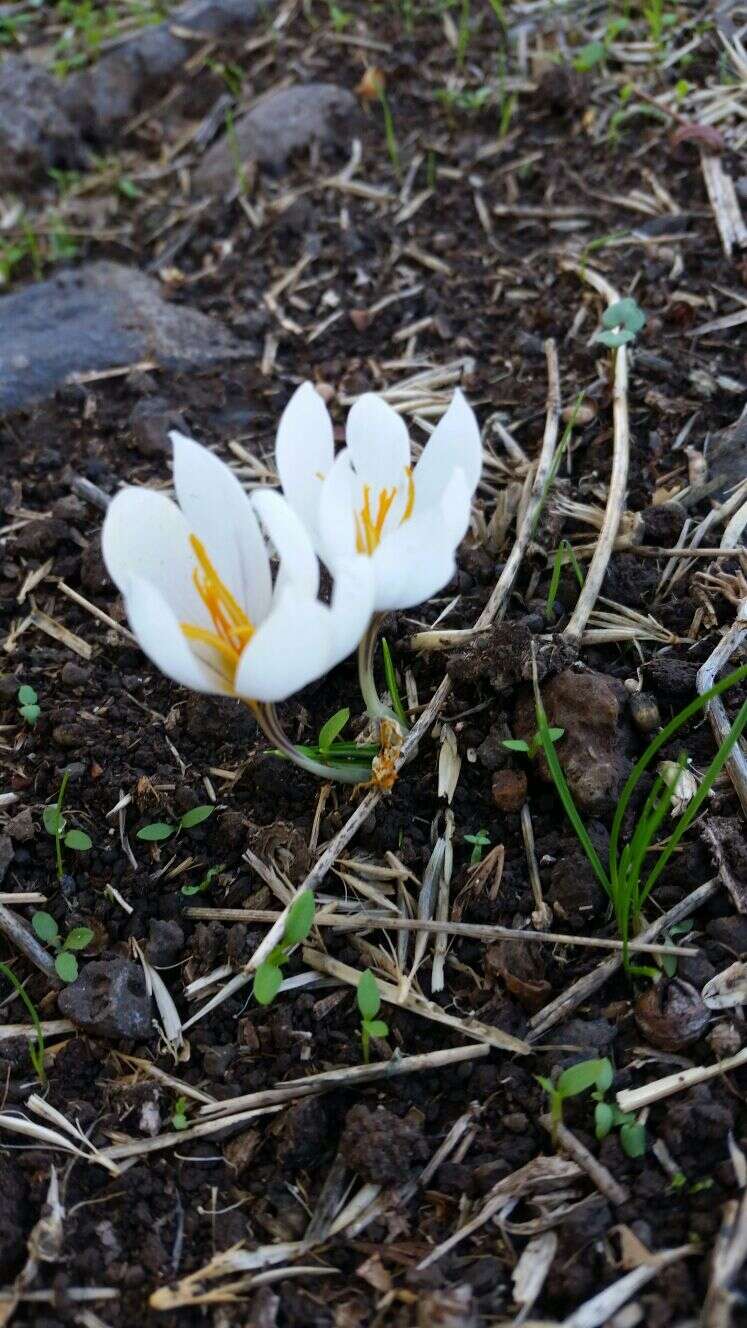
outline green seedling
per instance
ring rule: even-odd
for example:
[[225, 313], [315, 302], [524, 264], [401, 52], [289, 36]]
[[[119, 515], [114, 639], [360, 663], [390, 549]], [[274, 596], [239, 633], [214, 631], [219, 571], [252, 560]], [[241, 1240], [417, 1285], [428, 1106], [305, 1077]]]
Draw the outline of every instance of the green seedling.
[[352, 22], [353, 16], [348, 12], [342, 9], [337, 5], [328, 0], [328, 8], [330, 20], [333, 28], [335, 32], [342, 32]]
[[0, 972], [8, 979], [25, 1006], [35, 1030], [35, 1040], [29, 1044], [29, 1056], [41, 1086], [46, 1087], [47, 1079], [44, 1063], [45, 1043], [40, 1019], [35, 1006], [26, 992], [24, 987], [10, 968], [0, 961]]
[[[542, 737], [538, 730], [528, 744], [525, 740], [513, 739], [503, 740], [502, 744], [506, 749], [524, 754], [531, 760], [536, 756], [542, 746]], [[552, 743], [556, 743], [564, 735], [565, 729], [557, 727], [548, 728], [548, 733]]]
[[55, 969], [59, 978], [66, 983], [74, 982], [79, 972], [77, 960], [73, 952], [84, 950], [92, 942], [94, 933], [90, 928], [84, 927], [74, 928], [63, 941], [56, 920], [46, 911], [37, 911], [32, 918], [32, 926], [35, 933], [42, 942], [49, 945], [57, 952], [54, 963]]
[[[627, 974], [659, 979], [661, 972], [659, 968], [635, 966], [630, 963], [629, 940], [640, 927], [642, 910], [653, 888], [685, 833], [699, 812], [747, 724], [747, 701], [742, 705], [729, 731], [671, 832], [662, 844], [658, 844], [655, 864], [649, 869], [645, 864], [670, 809], [678, 779], [667, 782], [658, 774], [632, 829], [625, 836], [625, 844], [621, 845], [624, 818], [641, 780], [659, 749], [671, 740], [681, 727], [706, 707], [711, 700], [747, 678], [746, 665], [729, 674], [686, 706], [654, 737], [633, 767], [618, 800], [611, 827], [606, 867], [602, 862], [575, 804], [557, 755], [542, 701], [535, 666], [533, 679], [538, 733], [550, 773], [567, 816], [596, 876], [611, 901], [623, 947], [623, 962]], [[679, 763], [683, 769], [687, 758], [683, 752]]]
[[557, 1145], [557, 1135], [559, 1127], [562, 1123], [564, 1102], [569, 1098], [577, 1096], [595, 1086], [602, 1092], [611, 1082], [611, 1077], [608, 1073], [611, 1069], [610, 1062], [606, 1059], [592, 1059], [580, 1062], [563, 1071], [554, 1082], [545, 1076], [534, 1076], [548, 1095], [553, 1143]]
[[607, 308], [602, 317], [603, 330], [597, 333], [595, 339], [610, 348], [617, 348], [632, 341], [645, 324], [647, 318], [634, 299], [626, 298], [614, 303]]
[[[692, 931], [693, 919], [687, 919], [670, 927], [664, 934], [663, 940], [667, 943], [676, 943], [678, 939]], [[677, 969], [677, 955], [672, 955], [663, 954], [658, 957], [658, 961], [665, 974], [670, 978], [676, 975]]]
[[464, 841], [473, 845], [472, 853], [470, 859], [470, 864], [476, 864], [480, 862], [482, 858], [484, 848], [489, 847], [491, 841], [487, 830], [481, 829], [474, 835], [464, 834]]
[[600, 1072], [592, 1098], [596, 1103], [595, 1112], [595, 1130], [596, 1138], [601, 1141], [615, 1128], [619, 1128], [620, 1143], [623, 1150], [631, 1159], [643, 1156], [646, 1148], [646, 1128], [638, 1123], [634, 1114], [620, 1110], [617, 1106], [606, 1102], [605, 1096], [613, 1081], [613, 1066], [607, 1058], [602, 1063], [606, 1068]]
[[394, 712], [404, 732], [408, 731], [409, 725], [405, 709], [398, 688], [394, 663], [388, 643], [383, 637], [381, 643], [385, 681]]
[[170, 1120], [175, 1131], [182, 1131], [188, 1128], [189, 1122], [186, 1114], [188, 1106], [187, 1097], [181, 1096], [176, 1099], [172, 1116]]
[[584, 586], [584, 576], [573, 549], [569, 541], [563, 538], [559, 545], [554, 558], [552, 572], [545, 609], [545, 617], [547, 621], [551, 620], [559, 586], [562, 570], [566, 560], [572, 567], [580, 588]]
[[62, 849], [63, 845], [74, 852], [88, 852], [92, 846], [92, 841], [86, 833], [78, 829], [67, 829], [67, 823], [63, 813], [63, 806], [70, 772], [64, 772], [56, 804], [45, 805], [42, 815], [45, 830], [54, 838], [58, 881], [63, 879], [64, 871]]
[[161, 822], [150, 823], [137, 831], [137, 839], [146, 842], [160, 842], [168, 839], [184, 829], [192, 829], [206, 820], [215, 810], [215, 805], [200, 805], [190, 810], [183, 815], [176, 824]]
[[260, 1005], [270, 1005], [277, 994], [282, 981], [282, 969], [289, 957], [291, 949], [306, 938], [313, 923], [315, 907], [313, 892], [307, 889], [297, 895], [288, 913], [282, 940], [271, 952], [266, 961], [260, 964], [255, 973], [253, 987], [253, 995]]
[[[317, 744], [299, 746], [298, 750], [315, 760], [331, 766], [356, 766], [366, 763], [370, 768], [370, 763], [379, 752], [378, 744], [359, 744], [341, 739], [341, 735], [350, 717], [350, 710], [346, 707], [334, 713], [324, 724], [320, 730]], [[283, 757], [285, 753], [273, 748], [273, 754]]]
[[209, 868], [198, 883], [183, 885], [180, 892], [185, 896], [192, 896], [198, 894], [207, 890], [212, 882], [225, 868], [226, 864], [222, 863]]
[[390, 1031], [386, 1022], [377, 1018], [381, 1004], [381, 999], [376, 978], [370, 970], [365, 970], [358, 983], [356, 996], [358, 1008], [361, 1016], [361, 1041], [364, 1064], [369, 1064], [370, 1054], [370, 1042], [372, 1038], [385, 1038]]
[[34, 688], [27, 684], [23, 684], [18, 690], [19, 712], [23, 719], [28, 725], [33, 727], [38, 720], [41, 714], [41, 709], [38, 703], [38, 697]]

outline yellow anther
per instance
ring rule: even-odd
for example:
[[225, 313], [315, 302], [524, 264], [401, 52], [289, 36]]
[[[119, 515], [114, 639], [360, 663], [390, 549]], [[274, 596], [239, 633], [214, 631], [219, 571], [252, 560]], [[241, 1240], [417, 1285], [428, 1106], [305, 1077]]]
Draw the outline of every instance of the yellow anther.
[[190, 544], [198, 564], [193, 573], [193, 582], [213, 622], [214, 631], [187, 623], [181, 623], [181, 629], [188, 640], [195, 641], [213, 648], [227, 667], [232, 679], [240, 656], [245, 646], [254, 634], [254, 626], [233, 595], [217, 573], [202, 542], [194, 535], [190, 535]]

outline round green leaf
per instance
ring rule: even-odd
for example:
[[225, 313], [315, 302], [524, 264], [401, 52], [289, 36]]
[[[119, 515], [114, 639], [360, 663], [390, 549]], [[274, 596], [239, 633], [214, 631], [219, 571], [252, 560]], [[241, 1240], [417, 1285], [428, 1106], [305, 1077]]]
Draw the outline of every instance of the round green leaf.
[[580, 1062], [570, 1067], [559, 1076], [557, 1083], [557, 1090], [563, 1098], [577, 1095], [594, 1086], [601, 1069], [602, 1061], [597, 1059]]
[[272, 965], [262, 964], [256, 970], [253, 986], [253, 995], [260, 1005], [270, 1005], [277, 994], [282, 981], [282, 973], [280, 969]]
[[38, 720], [41, 714], [41, 710], [38, 704], [28, 703], [19, 707], [19, 712], [24, 720], [31, 725], [34, 725]]
[[75, 851], [82, 852], [89, 851], [92, 847], [92, 839], [84, 832], [77, 829], [72, 829], [65, 834], [64, 842], [65, 846]]
[[166, 840], [174, 833], [175, 827], [164, 823], [155, 822], [143, 827], [137, 832], [137, 838], [142, 841], [149, 842], [156, 842]]
[[301, 892], [294, 900], [290, 908], [285, 926], [283, 940], [287, 945], [297, 944], [306, 938], [312, 926], [315, 908], [315, 902], [313, 892], [307, 889]]
[[596, 1138], [600, 1140], [606, 1137], [609, 1133], [613, 1124], [613, 1112], [611, 1106], [606, 1103], [601, 1102], [596, 1104], [595, 1115], [595, 1128]]
[[93, 931], [87, 927], [80, 927], [72, 929], [65, 940], [64, 945], [65, 950], [83, 950], [90, 944], [93, 939], [94, 935]]
[[369, 969], [362, 974], [357, 987], [357, 1000], [358, 1008], [364, 1020], [368, 1021], [373, 1020], [379, 1011], [381, 1002], [377, 983], [373, 974]]
[[646, 1150], [646, 1134], [644, 1126], [637, 1123], [632, 1123], [621, 1126], [620, 1135], [620, 1143], [627, 1156], [631, 1158], [637, 1158], [643, 1156]]
[[596, 1079], [596, 1087], [600, 1092], [604, 1093], [611, 1087], [614, 1076], [613, 1066], [608, 1058], [605, 1058], [600, 1061], [600, 1069]]
[[70, 983], [74, 981], [78, 976], [79, 969], [77, 961], [74, 955], [68, 951], [63, 950], [57, 956], [55, 960], [55, 968], [58, 975], [63, 982]]
[[64, 831], [65, 821], [58, 809], [55, 803], [44, 807], [42, 815], [43, 823], [45, 828], [49, 834], [56, 837]]
[[180, 826], [185, 829], [190, 829], [200, 824], [213, 814], [215, 810], [214, 805], [200, 805], [188, 811], [181, 817]]
[[19, 704], [24, 706], [37, 704], [38, 699], [37, 694], [33, 687], [27, 684], [23, 684], [18, 691], [18, 698]]
[[58, 926], [55, 920], [48, 912], [42, 911], [36, 911], [32, 918], [32, 926], [34, 931], [38, 938], [46, 943], [49, 943], [57, 939], [59, 932]]
[[367, 1022], [367, 1030], [370, 1036], [376, 1038], [385, 1038], [389, 1032], [389, 1028], [385, 1021], [376, 1019]]

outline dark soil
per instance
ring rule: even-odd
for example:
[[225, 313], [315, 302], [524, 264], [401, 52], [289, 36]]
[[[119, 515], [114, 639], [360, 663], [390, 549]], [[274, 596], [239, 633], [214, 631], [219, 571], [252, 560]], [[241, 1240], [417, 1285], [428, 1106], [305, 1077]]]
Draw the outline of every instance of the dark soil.
[[[243, 77], [240, 105], [286, 81], [328, 82], [353, 92], [370, 62], [384, 68], [401, 176], [387, 153], [380, 103], [361, 103], [362, 163], [347, 185], [329, 181], [346, 160], [335, 146], [297, 154], [281, 175], [259, 169], [246, 194], [193, 208], [188, 182], [206, 144], [190, 134], [227, 86], [207, 57], [195, 72], [193, 105], [182, 83], [123, 130], [117, 168], [82, 175], [91, 186], [62, 198], [46, 183], [19, 199], [41, 234], [52, 213], [78, 232], [76, 258], [112, 259], [158, 274], [171, 301], [219, 319], [246, 347], [246, 361], [182, 373], [141, 365], [60, 388], [51, 400], [0, 419], [0, 609], [5, 638], [0, 689], [2, 772], [0, 890], [41, 892], [62, 933], [86, 925], [96, 1032], [49, 1036], [47, 1100], [100, 1146], [169, 1132], [180, 1090], [125, 1061], [130, 1054], [216, 1100], [362, 1062], [354, 992], [345, 986], [298, 988], [263, 1010], [243, 988], [189, 1028], [178, 1062], [108, 987], [118, 972], [125, 993], [135, 940], [159, 969], [184, 1021], [200, 1006], [184, 997], [185, 985], [227, 964], [238, 972], [266, 934], [267, 922], [194, 919], [191, 907], [275, 910], [279, 903], [251, 862], [277, 863], [297, 885], [361, 796], [341, 786], [328, 797], [310, 848], [320, 786], [270, 755], [250, 713], [235, 702], [188, 694], [154, 671], [138, 648], [89, 607], [124, 625], [123, 607], [100, 561], [101, 511], [82, 494], [80, 477], [111, 496], [123, 482], [163, 486], [169, 479], [167, 432], [177, 423], [253, 479], [247, 460], [271, 462], [276, 420], [295, 386], [306, 377], [324, 386], [341, 429], [347, 398], [450, 363], [484, 425], [494, 413], [534, 458], [546, 413], [545, 338], [558, 342], [564, 409], [583, 391], [589, 418], [575, 428], [556, 491], [602, 511], [610, 472], [612, 400], [607, 353], [590, 341], [603, 305], [563, 260], [583, 256], [648, 313], [631, 360], [629, 512], [643, 515], [647, 553], [615, 552], [602, 593], [655, 619], [674, 638], [570, 646], [560, 637], [579, 592], [569, 568], [545, 617], [552, 558], [560, 538], [572, 539], [587, 562], [598, 530], [548, 505], [501, 624], [487, 640], [452, 653], [410, 654], [409, 636], [454, 603], [444, 628], [472, 626], [510, 551], [513, 525], [498, 548], [469, 536], [454, 580], [435, 601], [386, 623], [399, 669], [412, 668], [422, 704], [449, 670], [453, 688], [445, 709], [463, 760], [455, 794], [452, 908], [462, 922], [528, 928], [535, 907], [519, 813], [526, 789], [543, 892], [563, 933], [616, 937], [606, 900], [575, 839], [544, 765], [505, 751], [503, 737], [531, 737], [531, 642], [541, 637], [542, 684], [573, 741], [571, 778], [595, 846], [604, 853], [619, 787], [649, 739], [631, 713], [629, 681], [642, 682], [664, 723], [695, 694], [695, 677], [744, 597], [745, 556], [688, 559], [673, 586], [658, 587], [686, 515], [693, 529], [717, 501], [701, 476], [691, 482], [680, 433], [696, 415], [684, 446], [695, 448], [738, 418], [747, 384], [743, 328], [697, 336], [693, 330], [745, 303], [747, 257], [724, 255], [693, 142], [671, 148], [667, 118], [639, 116], [603, 132], [627, 82], [665, 99], [682, 76], [696, 88], [717, 86], [724, 53], [710, 18], [686, 68], [625, 64], [624, 51], [582, 74], [567, 65], [575, 50], [598, 35], [600, 19], [539, 11], [529, 25], [526, 65], [518, 64], [517, 25], [526, 7], [507, 4], [508, 37], [489, 6], [472, 5], [472, 36], [461, 64], [451, 42], [460, 6], [414, 4], [414, 32], [402, 26], [409, 7], [347, 0], [343, 8], [299, 4], [276, 30], [263, 26], [224, 63]], [[40, 1264], [12, 1317], [17, 1328], [82, 1323], [346, 1328], [419, 1325], [458, 1303], [463, 1325], [509, 1322], [517, 1312], [510, 1275], [548, 1211], [524, 1193], [498, 1227], [488, 1223], [422, 1272], [416, 1265], [478, 1210], [493, 1185], [553, 1148], [538, 1120], [547, 1105], [536, 1078], [591, 1055], [612, 1058], [617, 1092], [739, 1050], [746, 1035], [741, 1008], [702, 1013], [702, 984], [747, 953], [747, 924], [723, 887], [697, 914], [686, 942], [699, 950], [642, 1010], [638, 985], [619, 972], [524, 1059], [503, 1054], [325, 1094], [141, 1158], [120, 1174], [0, 1131], [0, 1281], [9, 1288], [23, 1269], [56, 1166], [66, 1215], [53, 1259]], [[533, 1314], [557, 1322], [634, 1265], [618, 1243], [631, 1233], [651, 1251], [694, 1246], [638, 1292], [643, 1322], [662, 1328], [691, 1320], [704, 1301], [725, 1204], [740, 1195], [731, 1148], [747, 1145], [746, 1068], [656, 1103], [646, 1116], [647, 1154], [630, 1159], [614, 1133], [597, 1143], [589, 1095], [568, 1101], [564, 1120], [630, 1195], [616, 1207], [582, 1173], [555, 1225], [558, 1246]], [[591, 948], [453, 939], [439, 1005], [522, 1037], [531, 1016], [601, 960]], [[269, 1285], [208, 1284], [216, 1302], [157, 1310], [150, 1299], [228, 1249], [300, 1240], [332, 1174], [341, 1178], [338, 1199], [365, 1182], [389, 1187], [383, 1215], [357, 1234], [332, 1236]], [[361, 829], [349, 852], [382, 866], [393, 851], [419, 882], [443, 822], [434, 734]], [[279, 709], [294, 741], [311, 741], [334, 709], [362, 710], [351, 660]], [[694, 829], [673, 857], [646, 909], [649, 922], [715, 875], [709, 848]], [[442, 1050], [468, 1041], [443, 1026], [386, 1004], [389, 1036], [374, 1058]], [[61, 881], [41, 816], [68, 772], [67, 817], [94, 841], [88, 854], [67, 853]], [[0, 1079], [6, 1113], [38, 1090], [25, 1039], [1, 1036]], [[0, 952], [44, 1020], [59, 1020], [58, 989], [0, 933]], [[715, 752], [710, 726], [697, 716], [661, 753], [704, 770]], [[137, 840], [137, 829], [215, 800], [212, 818], [160, 846]], [[499, 888], [468, 878], [473, 836], [482, 830], [506, 852]], [[744, 866], [739, 801], [724, 774], [705, 815], [735, 819], [729, 862]], [[516, 480], [497, 434], [487, 435], [504, 468], [487, 470], [477, 507], [490, 521], [499, 491]], [[474, 1105], [474, 1120], [423, 1190], [413, 1183], [454, 1126]], [[358, 934], [324, 929], [328, 954], [361, 970], [368, 962]], [[0, 975], [0, 1020], [26, 1025], [29, 1014]], [[41, 713], [33, 727], [18, 716], [18, 686], [35, 688]], [[14, 290], [35, 278], [31, 256], [13, 267]], [[39, 628], [41, 613], [74, 635], [63, 642]], [[106, 1288], [113, 1296], [81, 1304], [80, 1288]], [[417, 978], [429, 998], [432, 943]], [[331, 873], [321, 893], [343, 896], [347, 887]], [[726, 149], [722, 166], [736, 179], [744, 166]], [[276, 295], [272, 288], [303, 259], [306, 266]], [[203, 894], [181, 892], [219, 867]], [[43, 28], [32, 29], [29, 47], [44, 57]], [[732, 717], [747, 693], [742, 687], [726, 700]], [[643, 19], [628, 38], [646, 40]]]

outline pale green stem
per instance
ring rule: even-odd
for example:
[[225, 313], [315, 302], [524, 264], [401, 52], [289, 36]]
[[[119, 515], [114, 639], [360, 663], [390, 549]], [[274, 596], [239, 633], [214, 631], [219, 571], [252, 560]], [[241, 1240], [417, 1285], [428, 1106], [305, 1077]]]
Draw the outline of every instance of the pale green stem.
[[380, 700], [374, 676], [374, 657], [379, 629], [384, 617], [384, 614], [376, 614], [372, 619], [358, 646], [358, 669], [360, 689], [369, 717], [375, 720], [385, 719], [394, 725], [398, 732], [402, 732], [402, 726], [394, 711]]
[[302, 769], [326, 781], [337, 781], [350, 784], [368, 783], [371, 779], [371, 765], [349, 766], [326, 765], [309, 757], [295, 746], [285, 733], [273, 704], [269, 703], [250, 702], [250, 707], [260, 727], [270, 742], [286, 757]]

